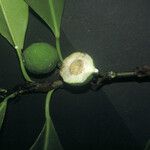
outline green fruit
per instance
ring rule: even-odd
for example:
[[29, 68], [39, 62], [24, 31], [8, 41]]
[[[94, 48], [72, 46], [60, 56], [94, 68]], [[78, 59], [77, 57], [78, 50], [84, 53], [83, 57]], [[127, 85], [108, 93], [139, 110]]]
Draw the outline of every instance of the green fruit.
[[93, 75], [98, 73], [98, 69], [96, 69], [94, 64], [93, 60], [88, 54], [79, 52], [74, 52], [76, 53], [73, 53], [64, 59], [63, 63], [60, 70], [60, 76], [62, 77], [63, 81], [73, 86], [81, 86], [86, 84], [90, 82], [93, 77]]
[[31, 45], [26, 49], [24, 50], [23, 55], [25, 66], [28, 71], [34, 74], [45, 74], [52, 71], [56, 66], [59, 59], [57, 52], [57, 50], [52, 46], [46, 43], [35, 43]]

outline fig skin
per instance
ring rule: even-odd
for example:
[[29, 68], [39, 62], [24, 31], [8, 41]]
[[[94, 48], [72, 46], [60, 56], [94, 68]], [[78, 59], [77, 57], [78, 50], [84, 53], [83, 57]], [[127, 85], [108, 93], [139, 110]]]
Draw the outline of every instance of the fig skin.
[[58, 54], [56, 48], [46, 43], [42, 43], [43, 42], [39, 43], [34, 43], [27, 48], [23, 51], [23, 59], [26, 69], [31, 73], [39, 75], [40, 74], [45, 74], [50, 72], [53, 71], [57, 64], [59, 60]]

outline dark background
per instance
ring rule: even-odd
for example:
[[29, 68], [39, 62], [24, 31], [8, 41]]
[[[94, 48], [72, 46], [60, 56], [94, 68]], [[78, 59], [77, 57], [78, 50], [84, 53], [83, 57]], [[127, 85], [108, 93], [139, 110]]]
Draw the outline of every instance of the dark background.
[[[119, 83], [108, 85], [96, 92], [88, 90], [83, 93], [76, 94], [66, 90], [57, 90], [53, 96], [51, 107], [51, 111], [53, 120], [62, 144], [65, 150], [114, 150], [143, 150], [148, 139], [150, 139], [150, 83], [143, 83], [129, 82], [127, 83]], [[145, 64], [150, 64], [150, 0], [66, 0], [66, 4], [62, 21], [62, 35], [61, 40], [62, 52], [64, 57], [77, 50], [82, 50], [90, 54], [94, 59], [97, 67], [100, 69], [122, 71], [129, 70]], [[31, 146], [42, 128], [44, 121], [44, 110], [45, 94], [34, 94], [19, 97], [14, 100], [10, 101], [2, 129], [0, 133], [0, 149], [3, 150], [13, 149], [18, 150], [26, 150]], [[0, 87], [11, 88], [18, 84], [24, 82], [18, 62], [17, 56], [15, 51], [2, 36], [0, 39]], [[54, 39], [48, 27], [43, 24], [35, 14], [31, 13], [25, 43], [25, 48], [35, 42], [49, 42], [53, 43]]]

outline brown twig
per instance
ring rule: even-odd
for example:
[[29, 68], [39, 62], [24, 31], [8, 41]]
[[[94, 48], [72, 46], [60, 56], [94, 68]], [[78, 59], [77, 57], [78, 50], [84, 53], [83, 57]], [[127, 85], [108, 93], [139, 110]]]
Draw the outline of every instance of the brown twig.
[[112, 71], [103, 73], [99, 73], [95, 78], [93, 82], [91, 83], [91, 87], [93, 90], [97, 90], [98, 89], [104, 85], [110, 83], [112, 83], [120, 81], [120, 82], [136, 80], [137, 81], [141, 81], [141, 79], [143, 79], [150, 78], [150, 66], [144, 65], [146, 66], [138, 67], [134, 70], [133, 71], [119, 72]]
[[[96, 90], [103, 86], [104, 85], [110, 83], [112, 83], [120, 81], [120, 82], [136, 80], [137, 81], [141, 79], [148, 78], [146, 77], [150, 78], [150, 66], [145, 66], [141, 67], [138, 67], [134, 70], [133, 71], [121, 72], [116, 72], [112, 71], [103, 73], [102, 72], [98, 74], [98, 75], [94, 77], [91, 83], [91, 89]], [[64, 87], [64, 83], [60, 78], [55, 81], [51, 82], [41, 82], [43, 83], [35, 82], [28, 82], [20, 86], [16, 89], [15, 89], [10, 93], [16, 92], [18, 96], [19, 95], [31, 93], [45, 93], [53, 89], [56, 89]], [[4, 92], [4, 95], [0, 94], [2, 97], [3, 98], [7, 96], [6, 90], [1, 90], [0, 92]]]
[[63, 86], [63, 81], [61, 80], [57, 80], [53, 82], [41, 82], [43, 83], [35, 82], [28, 82], [23, 86], [18, 89], [18, 91], [22, 91], [22, 93], [33, 93], [31, 92], [37, 93], [37, 92], [41, 93], [45, 93], [51, 90], [56, 89], [57, 89]]

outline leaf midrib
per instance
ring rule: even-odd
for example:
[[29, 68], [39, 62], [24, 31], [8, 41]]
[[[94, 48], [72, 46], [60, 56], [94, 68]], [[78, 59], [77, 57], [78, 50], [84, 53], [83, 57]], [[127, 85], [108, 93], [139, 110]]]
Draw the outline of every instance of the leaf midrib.
[[6, 22], [6, 24], [10, 33], [10, 35], [12, 39], [14, 46], [16, 46], [15, 41], [15, 36], [14, 38], [13, 34], [11, 30], [11, 26], [10, 28], [9, 22], [7, 16], [5, 12], [5, 9], [3, 5], [1, 0], [0, 0], [0, 4], [2, 11], [3, 14]]

